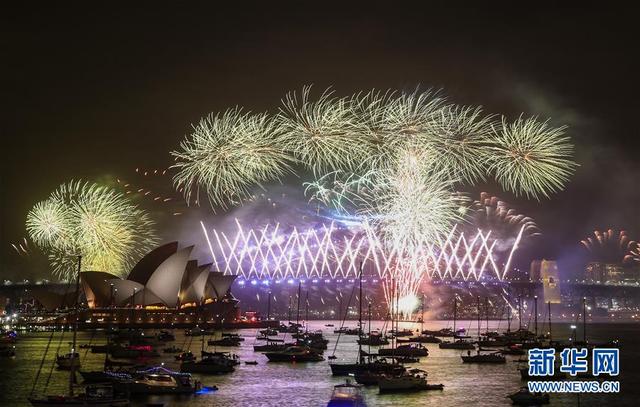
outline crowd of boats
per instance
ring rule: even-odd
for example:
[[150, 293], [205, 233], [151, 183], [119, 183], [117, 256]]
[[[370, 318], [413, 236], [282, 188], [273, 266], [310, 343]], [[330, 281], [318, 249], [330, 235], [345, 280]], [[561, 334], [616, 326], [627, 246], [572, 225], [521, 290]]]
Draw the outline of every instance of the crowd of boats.
[[[72, 329], [73, 335], [70, 352], [61, 354], [57, 351], [54, 360], [58, 368], [69, 371], [68, 393], [62, 396], [46, 394], [46, 385], [43, 392], [36, 392], [37, 384], [54, 338], [52, 331], [29, 400], [33, 406], [122, 406], [127, 405], [132, 397], [160, 394], [195, 394], [217, 390], [216, 386], [207, 386], [192, 377], [195, 372], [201, 380], [203, 376], [233, 373], [241, 360], [232, 350], [244, 342], [245, 338], [234, 332], [223, 332], [221, 328], [195, 326], [184, 332], [183, 342], [178, 345], [174, 331], [163, 330], [153, 333], [132, 329], [122, 330], [114, 329], [106, 331], [106, 343], [92, 343], [96, 332], [92, 335], [90, 342], [77, 347], [76, 329]], [[368, 324], [363, 320], [362, 292], [360, 292], [358, 323], [355, 327], [346, 327], [346, 312], [339, 327], [327, 324], [337, 335], [331, 354], [326, 356], [332, 376], [344, 376], [348, 378], [345, 383], [335, 386], [329, 405], [366, 405], [361, 390], [364, 386], [377, 388], [380, 394], [444, 390], [446, 384], [430, 382], [427, 371], [411, 366], [430, 354], [427, 344], [437, 345], [439, 349], [459, 351], [462, 364], [504, 364], [507, 360], [506, 355], [524, 355], [529, 348], [554, 348], [559, 351], [566, 346], [595, 346], [586, 341], [586, 333], [581, 342], [574, 337], [569, 343], [554, 341], [551, 334], [550, 313], [548, 330], [543, 334], [538, 334], [537, 303], [534, 331], [523, 328], [520, 321], [518, 329], [512, 330], [510, 316], [505, 332], [489, 331], [487, 300], [485, 301], [487, 325], [483, 333], [481, 322], [482, 309], [479, 297], [477, 303], [477, 338], [471, 338], [465, 329], [457, 327], [457, 299], [453, 301], [453, 327], [436, 330], [426, 330], [420, 320], [420, 329], [399, 329], [398, 313], [390, 312], [391, 317], [381, 329], [371, 330], [371, 305], [367, 306]], [[254, 352], [263, 354], [269, 362], [292, 363], [315, 363], [324, 361], [329, 342], [325, 337], [322, 330], [310, 331], [307, 324], [300, 324], [300, 305], [298, 304], [296, 322], [291, 321], [276, 328], [268, 328], [258, 331], [253, 348]], [[514, 404], [527, 405], [549, 403], [549, 394], [530, 394], [525, 388], [508, 396]], [[337, 361], [335, 355], [339, 340], [352, 341], [354, 336], [358, 348], [351, 361]], [[82, 363], [82, 352], [104, 355], [103, 367], [98, 370], [85, 369]], [[0, 349], [14, 350], [15, 332], [6, 331], [0, 338]], [[178, 369], [174, 370], [152, 361], [162, 355], [172, 355]], [[529, 380], [527, 367], [519, 368], [522, 380]], [[564, 378], [557, 368], [557, 374], [546, 378], [556, 380]], [[258, 360], [244, 360], [246, 365], [257, 365]], [[200, 343], [199, 355], [191, 350]], [[76, 373], [82, 378], [82, 385], [78, 384]], [[58, 350], [63, 342], [62, 336], [58, 340]], [[526, 363], [526, 359], [517, 359], [518, 363]], [[76, 394], [78, 387], [82, 388], [81, 394]]]

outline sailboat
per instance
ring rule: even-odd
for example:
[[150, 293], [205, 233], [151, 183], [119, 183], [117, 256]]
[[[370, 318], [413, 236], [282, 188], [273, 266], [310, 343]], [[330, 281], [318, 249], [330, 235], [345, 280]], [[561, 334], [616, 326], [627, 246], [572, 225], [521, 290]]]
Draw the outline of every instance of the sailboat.
[[[237, 361], [230, 357], [228, 353], [218, 352], [205, 352], [205, 334], [201, 335], [201, 360], [192, 359], [182, 360], [180, 367], [180, 371], [184, 373], [220, 374], [224, 374], [234, 372]], [[199, 330], [204, 333], [204, 330]]]
[[476, 348], [473, 343], [460, 339], [456, 340], [457, 334], [456, 328], [457, 314], [457, 298], [454, 293], [454, 302], [453, 325], [453, 342], [446, 341], [439, 343], [439, 348], [442, 349], [472, 350]]
[[[316, 362], [323, 361], [324, 359], [318, 350], [309, 346], [302, 344], [301, 343], [298, 336], [295, 345], [288, 346], [281, 350], [271, 351], [265, 352], [264, 355], [272, 362]], [[299, 322], [300, 310], [301, 282], [299, 283], [298, 290], [296, 326], [300, 326]]]
[[[48, 395], [42, 398], [30, 396], [28, 399], [32, 406], [37, 407], [60, 407], [71, 406], [94, 407], [104, 406], [115, 407], [129, 406], [129, 396], [118, 394], [112, 385], [91, 385], [86, 387], [84, 393], [74, 394], [74, 380], [77, 367], [76, 363], [71, 362], [69, 366], [69, 376], [68, 393], [64, 395]], [[75, 295], [76, 301], [74, 309], [75, 313], [75, 317], [72, 346], [72, 353], [75, 353], [78, 325], [79, 306], [78, 302], [80, 284], [81, 256], [78, 256], [78, 267], [76, 280]]]
[[[355, 363], [329, 363], [333, 376], [341, 376], [359, 373], [359, 372], [388, 373], [397, 370], [399, 365], [395, 364], [392, 364], [382, 360], [364, 362], [362, 347], [362, 291], [362, 263], [360, 264], [359, 279], [359, 311], [358, 315], [359, 320], [358, 331], [358, 357]], [[345, 320], [348, 310], [349, 304], [347, 304], [347, 310], [345, 310]], [[400, 365], [401, 370], [405, 369]]]
[[[498, 350], [497, 352], [481, 354], [480, 352], [480, 348], [479, 346], [476, 355], [471, 355], [471, 350], [468, 351], [466, 356], [461, 356], [463, 363], [482, 363], [486, 364], [490, 363], [493, 364], [506, 363], [506, 358]], [[478, 295], [477, 300], [477, 310], [478, 332], [478, 343], [481, 339], [480, 312], [480, 298]]]

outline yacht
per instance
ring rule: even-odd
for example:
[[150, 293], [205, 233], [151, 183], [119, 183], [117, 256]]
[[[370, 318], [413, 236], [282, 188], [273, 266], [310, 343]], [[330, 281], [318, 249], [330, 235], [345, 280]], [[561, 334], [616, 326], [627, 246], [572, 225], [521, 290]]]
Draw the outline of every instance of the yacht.
[[428, 356], [428, 349], [420, 344], [416, 345], [409, 344], [397, 346], [394, 350], [394, 348], [379, 349], [378, 354], [381, 356], [406, 356], [411, 357]]
[[239, 346], [242, 339], [242, 338], [239, 339], [235, 337], [225, 336], [224, 335], [221, 339], [211, 340], [211, 339], [207, 342], [209, 346]]
[[270, 340], [264, 345], [253, 345], [254, 352], [266, 352], [281, 351], [291, 346], [295, 346], [295, 343], [283, 343]]
[[371, 362], [353, 363], [329, 363], [333, 376], [345, 376], [351, 374], [355, 374], [359, 372], [386, 373], [388, 374], [401, 372], [406, 369], [400, 364], [389, 363], [385, 358]]
[[379, 346], [388, 345], [389, 343], [388, 339], [384, 336], [379, 333], [373, 333], [367, 336], [363, 336], [362, 338], [358, 339], [358, 344], [363, 345], [375, 346]]
[[379, 393], [405, 392], [420, 391], [429, 389], [427, 382], [427, 376], [426, 372], [420, 371], [416, 371], [416, 368], [412, 373], [406, 372], [400, 375], [395, 375], [391, 376], [387, 375], [383, 375], [378, 379]]
[[175, 336], [174, 334], [170, 332], [165, 330], [161, 330], [156, 337], [157, 339], [158, 340], [164, 342], [173, 341], [175, 340]]
[[491, 353], [481, 354], [479, 349], [476, 355], [471, 355], [471, 351], [469, 350], [466, 356], [461, 356], [463, 363], [474, 363], [495, 364], [499, 364], [506, 363], [506, 358], [499, 352], [495, 352]]
[[112, 385], [97, 385], [85, 387], [85, 392], [77, 395], [64, 395], [48, 396], [44, 398], [29, 397], [28, 399], [33, 407], [64, 407], [68, 406], [87, 407], [125, 407], [130, 405], [128, 397], [124, 395], [117, 393]]
[[188, 352], [183, 352], [178, 355], [175, 356], [175, 360], [178, 361], [184, 361], [182, 362], [189, 361], [194, 361], [196, 358], [194, 354], [190, 351], [186, 351]]
[[522, 405], [527, 406], [536, 405], [549, 404], [549, 394], [535, 393], [529, 392], [528, 388], [524, 387], [517, 392], [506, 397], [512, 400], [513, 405]]
[[199, 381], [192, 382], [191, 374], [183, 373], [173, 372], [163, 368], [155, 368], [150, 372], [138, 373], [133, 380], [129, 382], [128, 389], [131, 394], [143, 394], [147, 395], [162, 394], [190, 394], [197, 391], [202, 387]]
[[421, 336], [406, 338], [401, 338], [397, 339], [398, 344], [399, 343], [439, 343], [437, 344], [442, 343], [441, 339], [433, 335], [419, 335]]
[[334, 386], [334, 388], [331, 399], [327, 405], [327, 407], [367, 407], [361, 392], [361, 386], [356, 384], [352, 384], [348, 378], [345, 383]]
[[281, 351], [266, 352], [265, 355], [271, 362], [317, 362], [325, 360], [317, 351], [307, 346], [302, 346], [296, 345], [294, 346], [290, 346]]
[[236, 361], [230, 358], [227, 354], [219, 353], [208, 354], [204, 355], [200, 361], [193, 360], [187, 361], [183, 361], [180, 367], [180, 371], [184, 373], [224, 374], [233, 372], [235, 369]]
[[79, 353], [75, 352], [74, 353], [70, 353], [62, 355], [56, 355], [56, 363], [59, 369], [70, 370], [72, 366], [76, 369], [80, 369], [80, 357]]

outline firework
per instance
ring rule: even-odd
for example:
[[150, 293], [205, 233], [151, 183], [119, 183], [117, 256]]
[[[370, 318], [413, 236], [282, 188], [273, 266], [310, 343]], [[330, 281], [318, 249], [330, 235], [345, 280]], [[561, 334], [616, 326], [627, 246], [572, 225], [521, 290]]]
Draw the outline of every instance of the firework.
[[509, 251], [505, 254], [495, 250], [496, 242], [490, 231], [478, 230], [468, 235], [460, 227], [454, 227], [437, 241], [424, 241], [415, 244], [415, 256], [408, 257], [405, 249], [401, 247], [391, 248], [366, 226], [346, 229], [333, 223], [320, 225], [314, 228], [285, 230], [280, 224], [268, 225], [258, 228], [245, 227], [236, 218], [236, 228], [231, 234], [215, 229], [209, 230], [201, 223], [212, 259], [219, 269], [225, 273], [241, 275], [244, 279], [329, 278], [358, 278], [360, 261], [367, 273], [386, 280], [396, 279], [399, 283], [404, 295], [416, 292], [423, 277], [441, 280], [480, 280], [486, 276], [500, 280], [504, 279], [510, 268], [510, 260], [520, 243], [523, 229], [518, 232]]
[[83, 255], [83, 269], [105, 271], [122, 275], [128, 272], [135, 261], [148, 252], [157, 242], [153, 228], [153, 223], [145, 212], [134, 205], [123, 195], [108, 188], [93, 184], [78, 182], [72, 182], [62, 185], [46, 200], [35, 205], [28, 215], [26, 225], [30, 237], [48, 256], [55, 275], [64, 279], [71, 279], [75, 275], [74, 256]]
[[485, 116], [480, 107], [464, 107], [453, 105], [448, 105], [438, 110], [434, 116], [430, 130], [425, 136], [425, 146], [432, 156], [431, 163], [437, 172], [442, 172], [449, 178], [459, 178], [463, 181], [472, 184], [480, 180], [486, 179], [489, 157], [488, 143], [494, 116]]
[[290, 156], [283, 150], [282, 129], [274, 121], [265, 114], [250, 115], [236, 108], [219, 115], [210, 115], [200, 121], [189, 138], [181, 143], [181, 150], [172, 152], [177, 161], [174, 166], [178, 171], [174, 178], [174, 183], [177, 188], [183, 188], [184, 195], [188, 202], [194, 199], [200, 202], [200, 188], [204, 189], [211, 205], [226, 208], [249, 197], [251, 188], [264, 182], [279, 179], [290, 169]]
[[540, 231], [534, 219], [518, 212], [506, 202], [483, 191], [480, 195], [480, 199], [473, 202], [470, 213], [468, 215], [469, 226], [474, 229], [491, 230], [494, 238], [502, 240], [512, 239], [522, 227], [526, 237], [534, 237], [540, 235]]
[[601, 231], [595, 230], [592, 235], [586, 238], [581, 241], [582, 245], [589, 251], [592, 261], [614, 264], [640, 262], [640, 244], [636, 241], [631, 240], [625, 230], [618, 232], [612, 229], [605, 231]]
[[334, 98], [330, 90], [324, 91], [316, 102], [310, 99], [310, 87], [304, 87], [299, 97], [295, 92], [287, 94], [283, 102], [283, 106], [277, 118], [283, 137], [283, 147], [294, 155], [298, 160], [317, 174], [338, 169], [352, 169], [357, 167], [371, 155], [372, 150], [370, 140], [366, 135], [359, 118], [354, 115], [349, 100], [345, 98]]
[[538, 199], [549, 195], [562, 189], [577, 165], [570, 158], [574, 149], [568, 137], [564, 136], [565, 127], [551, 127], [547, 121], [540, 122], [534, 118], [525, 119], [521, 117], [512, 123], [507, 123], [503, 117], [501, 126], [495, 129], [492, 139], [490, 162], [490, 169], [504, 189], [517, 195], [521, 194]]

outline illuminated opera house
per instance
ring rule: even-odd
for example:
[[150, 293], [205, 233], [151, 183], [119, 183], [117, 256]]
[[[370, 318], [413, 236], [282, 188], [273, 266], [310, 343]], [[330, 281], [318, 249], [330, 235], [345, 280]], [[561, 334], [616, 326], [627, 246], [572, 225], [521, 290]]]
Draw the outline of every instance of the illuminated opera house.
[[[239, 322], [237, 301], [230, 292], [231, 285], [237, 276], [209, 270], [212, 264], [199, 265], [197, 260], [189, 260], [194, 245], [179, 249], [176, 241], [159, 247], [144, 256], [133, 268], [125, 280], [104, 271], [83, 271], [80, 276], [81, 290], [86, 300], [86, 306], [81, 313], [80, 320], [82, 324], [155, 325], [178, 326], [204, 322], [210, 324]], [[35, 294], [39, 302], [48, 310], [59, 308], [62, 303], [70, 307], [73, 297], [69, 291], [63, 294], [44, 291]]]

